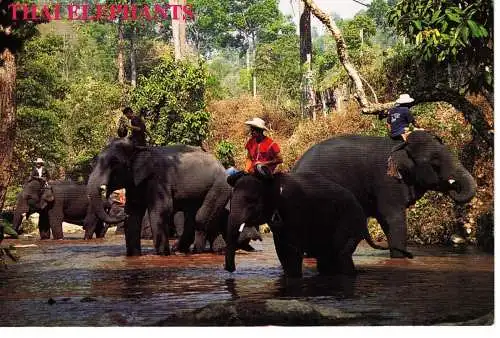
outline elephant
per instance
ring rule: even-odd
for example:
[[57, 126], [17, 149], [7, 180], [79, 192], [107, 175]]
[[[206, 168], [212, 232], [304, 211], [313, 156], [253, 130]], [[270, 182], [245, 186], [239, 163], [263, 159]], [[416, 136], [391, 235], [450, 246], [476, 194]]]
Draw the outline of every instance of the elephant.
[[313, 172], [322, 175], [329, 180], [339, 184], [352, 192], [362, 206], [366, 216], [375, 217], [381, 226], [388, 240], [391, 258], [413, 258], [407, 250], [406, 208], [414, 204], [428, 189], [447, 193], [456, 203], [466, 203], [474, 197], [477, 187], [474, 178], [452, 154], [446, 145], [436, 136], [426, 131], [416, 130], [409, 134], [405, 142], [391, 140], [387, 137], [348, 135], [330, 138], [313, 146], [305, 152], [291, 170], [294, 173]]
[[[110, 225], [125, 220], [126, 256], [136, 256], [141, 254], [140, 225], [146, 210], [148, 209], [155, 250], [158, 255], [170, 255], [169, 227], [173, 222], [174, 212], [183, 211], [193, 216], [194, 227], [189, 226], [184, 228], [179, 240], [181, 251], [188, 251], [196, 232], [200, 234], [194, 243], [198, 251], [204, 248], [207, 230], [219, 216], [229, 199], [231, 188], [227, 183], [224, 168], [213, 155], [203, 151], [200, 147], [184, 145], [154, 146], [136, 146], [127, 138], [113, 139], [98, 155], [97, 163], [90, 176], [87, 186], [87, 191], [92, 208], [99, 218]], [[112, 217], [105, 212], [101, 191], [104, 187], [109, 192], [125, 187], [126, 191], [125, 217]]]
[[266, 222], [270, 225], [277, 255], [287, 277], [301, 277], [304, 252], [317, 259], [317, 270], [320, 275], [332, 275], [339, 274], [352, 275], [356, 273], [352, 256], [359, 242], [367, 236], [366, 217], [360, 204], [350, 191], [316, 173], [278, 173], [273, 175], [269, 172], [265, 176], [245, 174], [228, 181], [234, 186], [232, 197], [228, 228], [228, 247], [225, 258], [225, 269], [232, 273], [235, 269], [235, 246], [242, 231]]
[[48, 185], [42, 180], [34, 179], [25, 184], [22, 191], [17, 195], [17, 203], [13, 220], [13, 224], [15, 231], [21, 234], [22, 230], [21, 226], [24, 213], [28, 218], [31, 213], [40, 213], [39, 222], [38, 226], [41, 239], [50, 239], [51, 231], [53, 239], [63, 239], [62, 221], [84, 226], [85, 232], [84, 239], [92, 239], [94, 232], [97, 237], [104, 237], [107, 227], [99, 220], [95, 214], [90, 213], [89, 207], [90, 205], [86, 193], [86, 185], [63, 181], [58, 181], [52, 182]]

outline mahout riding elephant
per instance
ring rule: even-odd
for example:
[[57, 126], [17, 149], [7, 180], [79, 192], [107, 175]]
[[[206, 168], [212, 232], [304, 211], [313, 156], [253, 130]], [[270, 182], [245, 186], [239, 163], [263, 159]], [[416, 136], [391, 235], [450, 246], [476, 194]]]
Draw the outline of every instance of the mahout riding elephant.
[[294, 173], [288, 174], [280, 173], [273, 175], [269, 172], [265, 175], [243, 175], [228, 180], [234, 187], [228, 225], [228, 240], [225, 261], [225, 269], [231, 272], [235, 271], [235, 246], [242, 231], [247, 228], [254, 228], [260, 224], [267, 222], [271, 227], [277, 255], [287, 277], [301, 277], [304, 252], [308, 252], [308, 256], [317, 258], [317, 271], [322, 275], [346, 274], [351, 275], [355, 273], [352, 257], [358, 243], [368, 235], [365, 216], [362, 208], [352, 193], [341, 186], [315, 173]]
[[[193, 215], [196, 231], [200, 231], [199, 242], [194, 242], [197, 248], [204, 248], [207, 228], [223, 209], [229, 199], [231, 188], [227, 183], [224, 168], [214, 156], [197, 147], [182, 145], [172, 145], [163, 147], [151, 146], [135, 146], [129, 139], [114, 139], [98, 156], [97, 163], [90, 176], [87, 188], [92, 208], [101, 220], [111, 224], [123, 221], [124, 217], [112, 217], [104, 211], [105, 202], [101, 196], [101, 189], [105, 188], [109, 192], [122, 188], [126, 188], [125, 226], [126, 253], [130, 256], [141, 254], [141, 223], [146, 210], [148, 209], [154, 244], [157, 254], [170, 255], [169, 238], [169, 227], [173, 222], [173, 216], [176, 211], [189, 211]], [[194, 231], [185, 228], [181, 236], [183, 243], [192, 243], [191, 237]]]
[[107, 227], [96, 215], [90, 212], [89, 207], [90, 205], [86, 193], [86, 185], [65, 181], [54, 181], [47, 185], [43, 180], [34, 179], [25, 184], [22, 191], [18, 194], [16, 209], [14, 215], [13, 225], [17, 233], [22, 232], [21, 226], [23, 215], [28, 216], [33, 213], [39, 213], [39, 222], [38, 226], [41, 239], [50, 239], [51, 231], [53, 239], [63, 239], [63, 234], [62, 222], [66, 222], [84, 226], [85, 232], [84, 239], [92, 239], [94, 232], [98, 238], [104, 237]]
[[322, 175], [330, 181], [338, 183], [352, 192], [363, 207], [366, 216], [376, 218], [388, 239], [391, 258], [413, 257], [406, 250], [407, 233], [406, 220], [406, 208], [416, 202], [428, 190], [444, 192], [458, 203], [466, 203], [474, 197], [477, 187], [474, 178], [452, 154], [446, 145], [437, 137], [425, 131], [417, 130], [410, 134], [405, 142], [391, 140], [387, 137], [382, 137], [351, 135], [331, 138], [313, 146], [302, 156], [292, 169], [293, 173], [313, 172]]

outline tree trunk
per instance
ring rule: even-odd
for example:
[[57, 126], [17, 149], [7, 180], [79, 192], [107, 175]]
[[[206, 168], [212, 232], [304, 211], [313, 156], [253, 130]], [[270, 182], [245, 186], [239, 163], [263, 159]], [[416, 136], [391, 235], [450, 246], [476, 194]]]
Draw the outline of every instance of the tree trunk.
[[15, 55], [7, 48], [0, 54], [0, 145], [0, 211], [3, 207], [5, 197], [11, 174], [11, 166], [16, 130], [16, 110], [15, 93], [16, 71]]
[[117, 57], [118, 75], [118, 81], [120, 84], [124, 84], [125, 82], [124, 58], [124, 29], [121, 17], [120, 16], [118, 23], [118, 53]]
[[356, 93], [355, 95], [358, 102], [362, 108], [368, 107], [369, 103], [366, 97], [361, 80], [357, 71], [351, 63], [348, 56], [347, 47], [340, 30], [336, 25], [334, 21], [330, 19], [330, 17], [319, 9], [315, 3], [311, 0], [303, 0], [306, 7], [310, 9], [313, 14], [326, 26], [333, 36], [336, 42], [337, 48], [337, 52], [340, 61], [344, 67], [352, 81], [354, 82]]
[[303, 111], [301, 115], [311, 117], [315, 120], [315, 99], [314, 90], [312, 85], [313, 81], [312, 76], [312, 48], [311, 25], [311, 12], [309, 7], [302, 5], [300, 9], [299, 29], [300, 33], [300, 55], [301, 67], [303, 71], [303, 80], [302, 82], [303, 86], [302, 90], [303, 94], [303, 105], [302, 103]]
[[[251, 74], [250, 57], [250, 47], [247, 47], [246, 52], [246, 66], [248, 76], [250, 74]], [[248, 85], [247, 88], [249, 92], [250, 90], [250, 82], [248, 79], [247, 84]]]
[[[186, 54], [187, 50], [186, 35], [186, 21], [183, 15], [180, 15], [179, 18], [178, 22], [179, 30], [179, 41], [180, 59], [184, 58]], [[186, 0], [178, 0], [178, 4], [183, 6], [186, 5]]]
[[132, 87], [136, 87], [137, 76], [136, 61], [136, 35], [137, 37], [136, 31], [136, 27], [132, 27], [132, 31], [130, 41], [130, 53], [131, 73], [131, 85]]
[[300, 21], [299, 25], [300, 29], [300, 62], [302, 66], [305, 62], [306, 64], [308, 54], [312, 55], [312, 48], [311, 25], [311, 13], [309, 7], [304, 7], [302, 12], [300, 16]]
[[[171, 29], [172, 27], [172, 37], [174, 48], [174, 56], [176, 60], [182, 59], [185, 53], [186, 45], [186, 27], [185, 20], [181, 12], [177, 6], [177, 16], [174, 16], [172, 11]], [[169, 4], [173, 6], [180, 5], [185, 5], [187, 1], [183, 0], [169, 0]]]
[[257, 87], [256, 72], [255, 68], [256, 54], [256, 41], [255, 36], [252, 35], [252, 45], [251, 43], [252, 49], [252, 62], [253, 66], [252, 73], [252, 81], [253, 95], [254, 99], [257, 95]]

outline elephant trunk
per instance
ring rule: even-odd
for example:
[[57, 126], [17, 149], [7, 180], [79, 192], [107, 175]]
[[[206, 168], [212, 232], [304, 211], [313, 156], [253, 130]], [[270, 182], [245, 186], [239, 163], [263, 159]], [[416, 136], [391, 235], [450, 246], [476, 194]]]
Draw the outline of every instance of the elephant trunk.
[[236, 268], [235, 267], [235, 255], [238, 245], [238, 241], [240, 234], [237, 227], [233, 226], [233, 222], [229, 219], [227, 230], [225, 241], [226, 241], [225, 265], [225, 270], [230, 272], [234, 272]]
[[455, 173], [448, 178], [449, 189], [448, 193], [452, 199], [458, 203], [464, 203], [468, 202], [475, 196], [477, 188], [477, 184], [471, 174], [460, 164], [455, 172]]
[[24, 199], [22, 193], [20, 193], [17, 198], [16, 209], [14, 213], [13, 222], [13, 226], [14, 230], [18, 233], [20, 233], [21, 229], [22, 219], [23, 221], [23, 215], [28, 213], [29, 211], [29, 207], [27, 203]]
[[20, 233], [23, 216], [24, 213], [16, 210], [14, 214], [13, 221], [13, 226], [14, 230], [18, 233]]
[[89, 179], [87, 187], [87, 192], [92, 210], [94, 211], [100, 220], [109, 224], [116, 224], [122, 222], [127, 216], [113, 217], [106, 213], [104, 206], [105, 202], [102, 197], [101, 192], [102, 187], [107, 185], [109, 178], [109, 172], [103, 172], [97, 167], [92, 173]]

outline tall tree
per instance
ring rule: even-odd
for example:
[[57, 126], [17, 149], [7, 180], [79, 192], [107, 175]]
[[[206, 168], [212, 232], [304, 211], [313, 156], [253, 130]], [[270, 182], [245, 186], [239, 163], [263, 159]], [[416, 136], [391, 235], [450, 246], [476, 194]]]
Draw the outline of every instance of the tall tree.
[[124, 28], [122, 19], [121, 16], [118, 20], [118, 48], [117, 57], [118, 77], [118, 81], [121, 85], [125, 83], [125, 72], [124, 51], [125, 44], [124, 33]]
[[224, 46], [231, 38], [229, 30], [230, 17], [229, 12], [229, 0], [192, 0], [191, 2], [196, 12], [195, 20], [188, 22], [188, 38], [193, 44], [197, 52], [203, 55], [208, 55], [212, 52]]
[[[16, 78], [16, 54], [24, 41], [28, 39], [36, 33], [35, 23], [23, 21], [12, 21], [12, 7], [15, 1], [9, 0], [4, 0], [0, 2], [0, 145], [0, 209], [3, 207], [6, 191], [10, 180], [12, 156], [14, 145], [16, 125], [16, 102], [15, 98]], [[17, 15], [22, 18], [22, 11], [18, 10]]]

